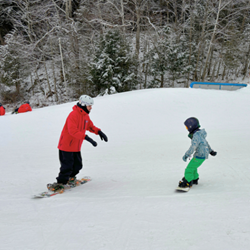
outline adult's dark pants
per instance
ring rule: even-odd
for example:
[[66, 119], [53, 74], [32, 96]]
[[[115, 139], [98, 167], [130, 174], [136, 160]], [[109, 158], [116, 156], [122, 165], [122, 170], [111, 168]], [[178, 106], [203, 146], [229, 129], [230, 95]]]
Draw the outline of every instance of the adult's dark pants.
[[61, 165], [59, 174], [57, 178], [56, 178], [58, 183], [66, 184], [68, 181], [70, 177], [75, 177], [79, 172], [82, 168], [82, 160], [81, 153], [79, 152], [68, 152], [59, 150], [59, 157]]

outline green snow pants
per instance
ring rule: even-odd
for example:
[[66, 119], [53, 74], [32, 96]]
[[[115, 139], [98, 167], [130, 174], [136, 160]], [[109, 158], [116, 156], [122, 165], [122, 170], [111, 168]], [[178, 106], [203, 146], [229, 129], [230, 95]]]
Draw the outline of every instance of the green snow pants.
[[186, 180], [189, 182], [193, 180], [195, 180], [199, 178], [199, 175], [197, 170], [205, 160], [205, 159], [192, 158], [185, 170], [185, 174], [184, 175]]

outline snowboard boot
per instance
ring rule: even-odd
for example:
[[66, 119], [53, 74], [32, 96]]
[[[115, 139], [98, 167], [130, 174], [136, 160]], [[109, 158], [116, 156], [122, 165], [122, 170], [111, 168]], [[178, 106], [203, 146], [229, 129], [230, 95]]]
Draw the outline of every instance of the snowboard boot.
[[[199, 178], [198, 178], [194, 180], [192, 180], [192, 184], [195, 185], [193, 184], [198, 185], [198, 182]], [[182, 179], [182, 182], [185, 178], [184, 176]]]
[[192, 181], [194, 183], [192, 184], [198, 185], [198, 182], [199, 178], [196, 179]]
[[70, 177], [68, 183], [67, 184], [74, 187], [79, 185], [80, 184], [79, 180], [76, 179], [76, 177]]
[[64, 192], [65, 185], [64, 185], [60, 183], [54, 183], [52, 184], [47, 184], [48, 191], [49, 190], [55, 192]]
[[193, 181], [188, 182], [185, 178], [184, 176], [182, 179], [182, 181], [180, 181], [178, 186], [182, 188], [188, 188], [186, 187], [191, 188], [192, 187]]

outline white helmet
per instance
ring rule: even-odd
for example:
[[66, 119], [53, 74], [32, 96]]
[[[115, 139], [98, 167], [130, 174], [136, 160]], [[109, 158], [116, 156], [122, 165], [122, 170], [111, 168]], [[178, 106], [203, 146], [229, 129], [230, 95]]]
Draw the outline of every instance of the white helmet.
[[80, 96], [79, 100], [79, 104], [82, 106], [86, 106], [84, 105], [88, 106], [92, 106], [94, 103], [93, 97], [92, 99], [91, 97], [87, 95], [83, 95], [81, 96]]

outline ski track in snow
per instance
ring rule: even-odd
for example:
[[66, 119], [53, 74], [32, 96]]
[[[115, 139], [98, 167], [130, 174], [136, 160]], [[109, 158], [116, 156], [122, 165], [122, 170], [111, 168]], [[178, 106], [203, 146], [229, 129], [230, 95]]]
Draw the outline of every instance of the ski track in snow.
[[[63, 125], [75, 102], [34, 110], [28, 113], [13, 115], [9, 113], [1, 117], [0, 142], [1, 173], [0, 213], [1, 217], [0, 230], [1, 250], [13, 250], [18, 248], [24, 250], [86, 249], [91, 250], [208, 250], [212, 249], [245, 250], [249, 249], [250, 239], [249, 197], [250, 149], [249, 111], [250, 107], [250, 86], [237, 91], [226, 91], [191, 89], [158, 89], [142, 90], [95, 98], [95, 103], [90, 115], [92, 121], [106, 133], [109, 139], [108, 143], [102, 142], [98, 136], [88, 133], [98, 144], [96, 148], [87, 142], [83, 142], [82, 151], [84, 167], [78, 177], [87, 175], [93, 178], [91, 182], [63, 194], [44, 199], [31, 199], [32, 195], [46, 190], [46, 184], [55, 181], [59, 168], [59, 163], [57, 145]], [[194, 185], [188, 193], [176, 193], [175, 189], [183, 175], [187, 164], [181, 160], [191, 143], [183, 123], [187, 117], [196, 116], [208, 134], [208, 141], [213, 149], [219, 153], [216, 157], [210, 156], [199, 169], [200, 181], [198, 186]]]

